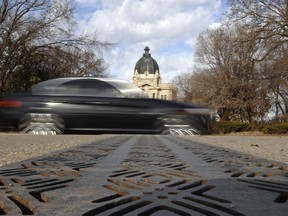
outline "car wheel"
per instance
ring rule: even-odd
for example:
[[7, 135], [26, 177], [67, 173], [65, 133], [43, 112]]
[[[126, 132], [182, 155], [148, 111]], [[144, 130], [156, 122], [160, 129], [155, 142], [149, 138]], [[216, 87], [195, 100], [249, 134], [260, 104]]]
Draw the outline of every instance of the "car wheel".
[[200, 132], [197, 130], [193, 128], [168, 128], [164, 130], [161, 133], [161, 135], [165, 135], [182, 136], [193, 136], [200, 135]]
[[162, 135], [184, 136], [191, 136], [200, 135], [200, 131], [199, 131], [192, 126], [187, 120], [187, 119], [182, 117], [176, 116], [164, 116], [157, 119], [155, 128], [158, 128], [157, 132], [158, 131]]
[[19, 129], [21, 133], [25, 133], [39, 135], [51, 135], [62, 134], [65, 128], [63, 119], [57, 115], [56, 114], [42, 113], [29, 113], [24, 116], [24, 117], [20, 119], [19, 124]]

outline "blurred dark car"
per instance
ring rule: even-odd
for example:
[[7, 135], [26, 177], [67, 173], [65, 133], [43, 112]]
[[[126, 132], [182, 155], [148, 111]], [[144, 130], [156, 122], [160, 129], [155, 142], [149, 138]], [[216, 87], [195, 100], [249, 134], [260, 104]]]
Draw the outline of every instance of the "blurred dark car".
[[2, 130], [7, 129], [15, 129], [23, 133], [42, 134], [54, 134], [82, 132], [105, 133], [136, 133], [159, 134], [182, 135], [191, 135], [207, 133], [209, 130], [209, 114], [208, 110], [200, 106], [192, 104], [173, 101], [150, 99], [143, 95], [142, 90], [125, 81], [102, 78], [82, 77], [74, 77], [69, 78], [63, 78], [53, 79], [39, 83], [31, 88], [30, 92], [2, 97], [0, 100], [0, 127]]

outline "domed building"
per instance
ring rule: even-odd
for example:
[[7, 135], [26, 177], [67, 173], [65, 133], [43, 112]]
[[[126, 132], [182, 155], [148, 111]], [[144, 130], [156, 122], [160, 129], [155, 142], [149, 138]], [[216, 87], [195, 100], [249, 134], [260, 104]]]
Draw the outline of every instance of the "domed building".
[[176, 99], [177, 91], [176, 84], [170, 83], [161, 83], [161, 79], [160, 72], [158, 64], [155, 59], [152, 58], [150, 53], [149, 52], [149, 47], [145, 47], [143, 57], [140, 58], [137, 62], [134, 69], [133, 82], [136, 86], [140, 87], [150, 98], [159, 99], [170, 100], [174, 100]]

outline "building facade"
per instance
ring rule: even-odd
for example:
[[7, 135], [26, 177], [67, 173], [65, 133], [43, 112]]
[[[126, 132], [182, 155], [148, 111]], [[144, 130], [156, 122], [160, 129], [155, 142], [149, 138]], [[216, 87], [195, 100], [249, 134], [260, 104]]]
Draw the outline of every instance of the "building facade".
[[177, 89], [176, 84], [172, 83], [162, 83], [161, 81], [161, 77], [159, 68], [158, 64], [155, 59], [152, 58], [150, 53], [149, 52], [149, 47], [145, 47], [143, 56], [138, 60], [134, 68], [133, 83], [144, 91], [150, 98], [168, 100], [175, 100], [177, 95]]

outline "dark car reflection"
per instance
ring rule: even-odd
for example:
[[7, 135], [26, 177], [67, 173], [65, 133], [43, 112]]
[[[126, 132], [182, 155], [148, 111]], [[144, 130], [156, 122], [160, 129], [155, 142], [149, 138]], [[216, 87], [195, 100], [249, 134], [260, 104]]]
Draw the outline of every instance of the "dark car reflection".
[[136, 133], [159, 134], [182, 135], [192, 135], [206, 133], [209, 131], [209, 113], [207, 109], [197, 105], [172, 101], [152, 99], [146, 97], [141, 90], [130, 83], [125, 81], [101, 78], [83, 77], [77, 77], [73, 78], [61, 78], [45, 81], [33, 86], [29, 93], [21, 94], [17, 94], [1, 98], [0, 103], [0, 127], [3, 129], [16, 129], [23, 133], [40, 134], [54, 134], [87, 132], [94, 133]]

